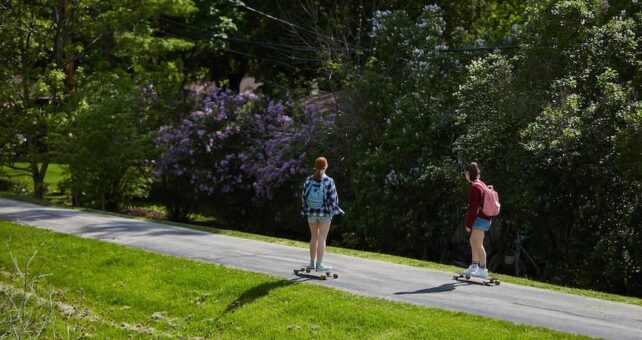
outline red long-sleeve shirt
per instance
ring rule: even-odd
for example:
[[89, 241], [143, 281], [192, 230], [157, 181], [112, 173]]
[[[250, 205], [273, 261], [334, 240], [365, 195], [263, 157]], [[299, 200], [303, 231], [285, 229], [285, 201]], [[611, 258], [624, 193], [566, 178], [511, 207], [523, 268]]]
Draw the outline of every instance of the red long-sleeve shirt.
[[483, 193], [486, 186], [481, 180], [475, 180], [470, 186], [469, 193], [468, 208], [467, 219], [466, 217], [465, 227], [471, 228], [476, 218], [479, 217], [490, 220], [492, 218], [487, 216], [482, 213], [483, 203]]

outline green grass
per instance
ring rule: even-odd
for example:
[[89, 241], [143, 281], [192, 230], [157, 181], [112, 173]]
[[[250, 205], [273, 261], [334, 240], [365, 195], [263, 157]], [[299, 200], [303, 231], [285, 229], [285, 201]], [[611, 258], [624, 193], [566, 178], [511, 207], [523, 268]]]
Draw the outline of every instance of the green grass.
[[[570, 294], [635, 305], [642, 306], [642, 299], [640, 298], [584, 289], [562, 286], [539, 281], [536, 281], [525, 278], [501, 274], [495, 274], [496, 277], [505, 282]], [[382, 261], [416, 267], [442, 271], [459, 272], [462, 268], [454, 266], [392, 255], [338, 247], [328, 246], [328, 251], [334, 253], [362, 258]], [[209, 227], [198, 226], [189, 224], [172, 222], [163, 220], [155, 220], [138, 217], [132, 217], [137, 219], [178, 226], [196, 230], [261, 241], [303, 248], [308, 248], [308, 243], [299, 241], [268, 236], [248, 233], [239, 231]], [[49, 201], [32, 198], [5, 192], [0, 192], [0, 197], [2, 197], [24, 201], [36, 204], [49, 205], [56, 205]], [[91, 209], [75, 208], [79, 210], [102, 214], [130, 217], [130, 216]], [[158, 211], [163, 211], [162, 208], [157, 206]]]
[[[12, 168], [0, 166], [0, 177], [4, 176], [10, 178], [12, 181], [21, 183], [28, 191], [33, 191], [33, 183], [30, 172], [22, 170], [17, 170]], [[64, 178], [63, 174], [65, 170], [65, 164], [50, 163], [48, 169], [45, 175], [45, 183], [50, 193], [58, 191], [58, 183]], [[27, 168], [28, 164], [24, 162], [19, 162], [14, 165], [21, 168]]]
[[324, 287], [291, 282], [264, 275], [173, 257], [156, 254], [90, 239], [84, 239], [0, 221], [0, 237], [2, 244], [0, 254], [0, 284], [16, 288], [20, 287], [9, 252], [22, 264], [36, 251], [38, 252], [30, 267], [30, 275], [51, 274], [42, 278], [39, 284], [42, 297], [47, 292], [54, 292], [52, 298], [58, 307], [57, 318], [48, 334], [55, 328], [60, 335], [68, 324], [72, 326], [72, 337], [89, 336], [95, 337], [174, 338], [181, 336], [230, 339], [249, 338], [361, 338], [384, 339], [527, 338], [572, 338], [576, 336], [536, 327], [525, 326], [465, 314], [358, 296]]

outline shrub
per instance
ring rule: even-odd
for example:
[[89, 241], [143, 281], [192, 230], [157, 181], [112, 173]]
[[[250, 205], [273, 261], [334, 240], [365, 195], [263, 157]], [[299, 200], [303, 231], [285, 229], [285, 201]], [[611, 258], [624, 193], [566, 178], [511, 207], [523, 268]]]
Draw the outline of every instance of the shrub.
[[287, 204], [292, 205], [293, 189], [302, 180], [301, 176], [307, 172], [305, 165], [314, 155], [315, 146], [321, 144], [334, 119], [334, 115], [330, 113], [322, 114], [310, 107], [300, 108], [289, 102], [271, 101], [260, 95], [248, 92], [235, 94], [228, 90], [213, 87], [192, 113], [175, 126], [163, 126], [155, 143], [163, 151], [154, 164], [154, 173], [158, 180], [156, 195], [162, 198], [172, 219], [186, 219], [190, 212], [198, 206], [197, 202], [208, 202], [223, 216], [234, 219], [244, 218], [265, 221], [264, 214], [276, 213], [278, 204], [266, 209], [261, 201], [271, 200], [282, 194], [284, 190], [288, 192]]

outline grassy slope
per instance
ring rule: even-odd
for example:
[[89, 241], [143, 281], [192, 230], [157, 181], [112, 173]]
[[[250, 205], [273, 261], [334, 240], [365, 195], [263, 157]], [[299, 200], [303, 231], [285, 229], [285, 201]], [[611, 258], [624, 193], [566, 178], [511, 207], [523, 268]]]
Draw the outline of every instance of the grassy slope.
[[[642, 306], [642, 299], [636, 297], [626, 296], [584, 289], [556, 285], [520, 277], [508, 276], [510, 275], [497, 274], [496, 277], [503, 281], [521, 285], [544, 289], [605, 300], [625, 303]], [[327, 251], [339, 254], [406, 265], [423, 268], [445, 271], [462, 271], [460, 267], [398, 256], [329, 246]], [[242, 238], [251, 239], [273, 243], [304, 248], [308, 248], [308, 243], [304, 242], [243, 232], [239, 231], [197, 226], [187, 224], [153, 220], [142, 218], [136, 218], [139, 219], [179, 226], [192, 229]], [[1, 197], [24, 201], [36, 204], [48, 205], [52, 205], [50, 201], [36, 199], [5, 192], [0, 192]], [[122, 215], [89, 209], [78, 209], [95, 213], [123, 216]]]
[[121, 337], [127, 334], [137, 337], [145, 336], [145, 331], [153, 331], [156, 336], [174, 337], [180, 335], [222, 338], [369, 338], [377, 339], [405, 338], [530, 338], [571, 337], [570, 335], [535, 327], [523, 326], [476, 316], [357, 296], [324, 287], [295, 283], [265, 275], [156, 254], [89, 239], [83, 239], [0, 221], [0, 238], [3, 244], [0, 254], [0, 283], [19, 287], [7, 247], [22, 264], [32, 253], [39, 251], [29, 270], [34, 275], [51, 272], [40, 284], [43, 291], [55, 291], [54, 300], [74, 307], [76, 312], [65, 318], [61, 316], [56, 323], [59, 335], [66, 325], [74, 325], [72, 332], [76, 337], [85, 333], [98, 337]]

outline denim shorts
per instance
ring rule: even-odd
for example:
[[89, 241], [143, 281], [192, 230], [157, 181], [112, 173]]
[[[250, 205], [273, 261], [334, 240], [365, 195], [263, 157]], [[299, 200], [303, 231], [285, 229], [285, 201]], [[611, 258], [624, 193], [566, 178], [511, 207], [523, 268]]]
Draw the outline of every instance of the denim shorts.
[[479, 217], [477, 217], [474, 222], [472, 226], [473, 229], [476, 229], [484, 231], [488, 231], [491, 225], [491, 220], [486, 219]]
[[332, 218], [330, 217], [308, 217], [308, 223], [325, 222], [331, 222]]

